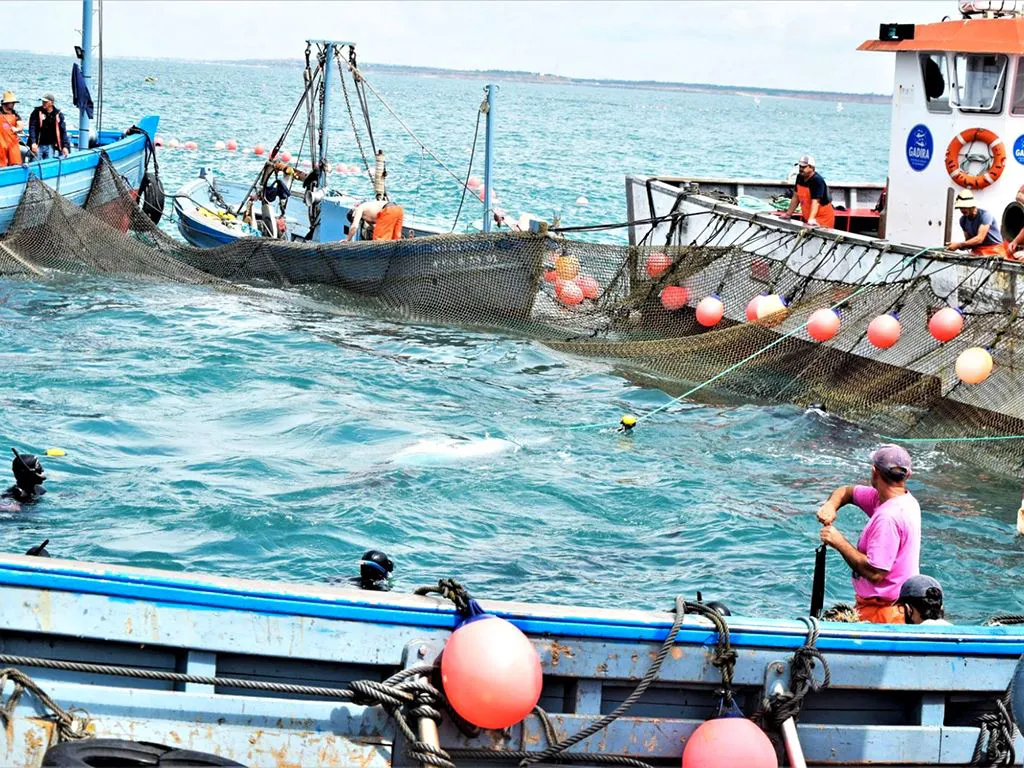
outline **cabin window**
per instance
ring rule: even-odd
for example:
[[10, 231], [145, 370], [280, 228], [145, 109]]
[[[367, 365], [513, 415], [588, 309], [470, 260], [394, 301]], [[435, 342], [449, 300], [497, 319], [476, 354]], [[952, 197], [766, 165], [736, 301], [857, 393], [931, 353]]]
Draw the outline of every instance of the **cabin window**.
[[1018, 57], [1016, 67], [1016, 76], [1014, 82], [1011, 105], [1011, 114], [1020, 116], [1024, 116], [1024, 57]]
[[947, 65], [945, 53], [927, 53], [920, 56], [921, 65], [926, 105], [930, 112], [951, 113], [950, 92], [946, 73]]
[[953, 93], [954, 101], [962, 112], [999, 113], [1002, 109], [1004, 87], [1008, 63], [1007, 56], [995, 54], [955, 54], [953, 58], [954, 65], [951, 72], [953, 80]]

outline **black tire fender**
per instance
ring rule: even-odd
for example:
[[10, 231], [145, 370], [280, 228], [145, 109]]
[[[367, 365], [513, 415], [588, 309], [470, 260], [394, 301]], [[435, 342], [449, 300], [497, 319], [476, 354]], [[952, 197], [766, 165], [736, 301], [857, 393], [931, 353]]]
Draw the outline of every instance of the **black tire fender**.
[[182, 750], [150, 742], [138, 742], [116, 739], [84, 739], [59, 744], [47, 750], [42, 763], [42, 768], [91, 768], [116, 765], [125, 768], [161, 767], [176, 768], [246, 768], [243, 764], [212, 754], [188, 750]]
[[155, 224], [159, 224], [165, 208], [165, 194], [162, 182], [157, 174], [153, 172], [147, 172], [141, 181], [138, 192], [138, 197], [140, 208]]

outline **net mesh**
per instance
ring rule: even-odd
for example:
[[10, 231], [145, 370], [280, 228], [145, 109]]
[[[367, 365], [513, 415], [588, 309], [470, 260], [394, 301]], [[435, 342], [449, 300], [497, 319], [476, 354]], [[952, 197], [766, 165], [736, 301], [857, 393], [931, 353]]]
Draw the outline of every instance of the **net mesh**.
[[[685, 224], [687, 243], [661, 247], [603, 245], [527, 233], [444, 236], [397, 241], [317, 244], [248, 237], [211, 250], [188, 246], [162, 232], [138, 207], [133, 192], [104, 157], [83, 208], [74, 205], [31, 177], [11, 228], [0, 244], [0, 275], [42, 281], [56, 271], [192, 283], [226, 291], [255, 291], [268, 286], [365, 314], [489, 329], [536, 340], [568, 353], [614, 359], [665, 379], [673, 390], [713, 380], [710, 388], [759, 401], [815, 405], [841, 418], [891, 437], [943, 440], [942, 448], [999, 472], [1017, 472], [1024, 460], [1024, 410], [1017, 345], [1024, 330], [1018, 311], [1020, 266], [1008, 263], [893, 254], [882, 244], [872, 246], [741, 222], [718, 214]], [[974, 346], [988, 348], [996, 364], [989, 378], [978, 384], [963, 384], [954, 368], [960, 353]], [[962, 307], [965, 329], [954, 340], [942, 344], [929, 334], [928, 319], [946, 305]], [[890, 349], [878, 349], [866, 339], [869, 321], [889, 311], [898, 313], [903, 335]], [[842, 320], [839, 332], [825, 344], [811, 339], [805, 325], [812, 311], [837, 305]], [[743, 319], [750, 298], [767, 292], [788, 298], [788, 310], [754, 322]], [[697, 322], [694, 309], [700, 298], [720, 295], [727, 317], [709, 329]]]

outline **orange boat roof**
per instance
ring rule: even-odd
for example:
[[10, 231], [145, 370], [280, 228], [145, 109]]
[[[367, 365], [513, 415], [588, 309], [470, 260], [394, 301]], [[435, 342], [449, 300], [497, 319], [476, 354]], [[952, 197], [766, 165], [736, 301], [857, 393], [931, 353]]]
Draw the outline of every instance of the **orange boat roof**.
[[996, 18], [992, 19], [966, 19], [929, 24], [915, 25], [915, 39], [894, 41], [884, 40], [867, 40], [857, 50], [894, 52], [907, 51], [945, 51], [969, 53], [987, 53], [1024, 54], [1024, 18]]

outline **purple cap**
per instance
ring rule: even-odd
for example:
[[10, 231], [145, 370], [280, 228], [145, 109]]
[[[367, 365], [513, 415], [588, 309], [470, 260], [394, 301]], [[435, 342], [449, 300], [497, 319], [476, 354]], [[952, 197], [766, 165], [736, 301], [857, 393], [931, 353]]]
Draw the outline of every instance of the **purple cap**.
[[884, 444], [871, 453], [871, 461], [874, 466], [887, 473], [897, 469], [903, 470], [904, 478], [909, 477], [912, 468], [910, 454], [903, 448], [895, 444]]

